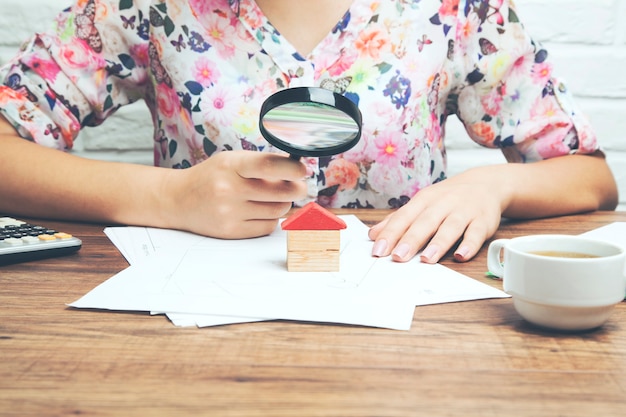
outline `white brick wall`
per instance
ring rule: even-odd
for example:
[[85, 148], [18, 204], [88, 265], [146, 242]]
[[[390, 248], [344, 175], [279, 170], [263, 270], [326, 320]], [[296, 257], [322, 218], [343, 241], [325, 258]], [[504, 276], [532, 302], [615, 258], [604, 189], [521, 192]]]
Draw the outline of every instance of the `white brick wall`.
[[[609, 163], [618, 181], [620, 190], [620, 209], [626, 210], [626, 70], [626, 0], [517, 0], [518, 13], [532, 35], [544, 44], [554, 57], [557, 73], [565, 79], [578, 98], [578, 103], [594, 124], [606, 151]], [[116, 123], [109, 122], [100, 128], [86, 130], [76, 145], [76, 152], [87, 157], [121, 160], [147, 164], [152, 162], [150, 118], [144, 106], [140, 103], [123, 109], [115, 117]], [[33, 32], [46, 27], [57, 12], [71, 3], [71, 0], [0, 0], [0, 66], [13, 54], [17, 46]], [[503, 162], [500, 152], [481, 148], [468, 139], [458, 122], [452, 121], [448, 127], [449, 168], [451, 176], [472, 166]]]
[[[143, 103], [136, 103], [122, 109], [102, 126], [97, 128], [86, 129], [81, 133], [80, 140], [76, 141], [74, 149], [77, 154], [92, 158], [132, 162], [150, 165], [153, 163], [152, 144], [152, 127], [150, 115]], [[17, 47], [31, 36], [34, 32], [43, 30], [49, 27], [57, 13], [72, 4], [73, 0], [0, 0], [0, 66], [14, 55]]]

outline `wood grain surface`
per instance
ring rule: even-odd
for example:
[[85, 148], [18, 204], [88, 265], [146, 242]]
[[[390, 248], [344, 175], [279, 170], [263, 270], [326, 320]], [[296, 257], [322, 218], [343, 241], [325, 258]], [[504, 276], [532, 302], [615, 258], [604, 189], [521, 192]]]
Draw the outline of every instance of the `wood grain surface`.
[[[83, 239], [83, 248], [73, 256], [0, 267], [0, 416], [465, 416], [603, 416], [626, 416], [626, 303], [619, 304], [605, 326], [592, 332], [568, 334], [541, 330], [521, 320], [509, 299], [485, 300], [417, 307], [410, 332], [354, 326], [275, 321], [204, 328], [176, 328], [165, 317], [139, 313], [75, 310], [66, 306], [128, 265], [98, 225], [44, 221], [48, 224]], [[626, 221], [626, 212], [601, 212], [533, 221], [503, 222], [495, 238], [537, 233], [577, 234], [616, 221]], [[501, 282], [485, 278], [485, 246], [475, 260], [461, 265], [448, 256], [441, 263], [480, 281], [501, 289]], [[387, 211], [339, 211], [356, 214], [369, 225], [381, 220]]]

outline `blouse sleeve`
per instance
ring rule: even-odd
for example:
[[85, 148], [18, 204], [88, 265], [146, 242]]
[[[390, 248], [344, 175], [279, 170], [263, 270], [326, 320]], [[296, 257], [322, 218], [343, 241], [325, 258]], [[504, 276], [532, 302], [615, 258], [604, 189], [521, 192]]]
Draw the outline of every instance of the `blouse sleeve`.
[[456, 106], [456, 112], [472, 139], [481, 145], [500, 148], [509, 162], [529, 162], [572, 153], [592, 153], [598, 149], [598, 143], [589, 122], [575, 106], [572, 95], [564, 82], [553, 75], [553, 68], [547, 51], [529, 37], [520, 21], [512, 4], [509, 0], [489, 1], [474, 1], [461, 2], [454, 51], [454, 60], [457, 70], [457, 87], [452, 101]]
[[71, 148], [74, 140], [82, 127], [98, 125], [122, 106], [145, 97], [148, 80], [148, 0], [76, 0], [75, 4], [58, 15], [53, 30], [48, 33], [38, 33], [22, 47], [18, 54], [0, 70], [0, 111], [18, 130], [22, 136], [44, 145], [63, 150]]

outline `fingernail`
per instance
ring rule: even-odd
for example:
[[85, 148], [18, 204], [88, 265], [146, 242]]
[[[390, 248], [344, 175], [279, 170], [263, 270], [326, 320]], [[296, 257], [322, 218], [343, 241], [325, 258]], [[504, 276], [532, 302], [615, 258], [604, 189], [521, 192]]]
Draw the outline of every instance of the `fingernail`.
[[380, 239], [374, 243], [372, 251], [372, 256], [379, 257], [380, 257], [384, 256], [387, 249], [387, 241], [384, 239]]
[[409, 245], [405, 243], [401, 243], [394, 249], [392, 254], [394, 258], [396, 258], [400, 260], [404, 260], [407, 256], [408, 255], [410, 250], [410, 246]]
[[455, 258], [462, 260], [464, 260], [468, 257], [470, 250], [468, 246], [461, 246], [463, 247], [459, 247], [454, 254]]
[[421, 260], [428, 262], [432, 262], [433, 258], [436, 254], [439, 248], [435, 245], [429, 245], [424, 249], [420, 255]]

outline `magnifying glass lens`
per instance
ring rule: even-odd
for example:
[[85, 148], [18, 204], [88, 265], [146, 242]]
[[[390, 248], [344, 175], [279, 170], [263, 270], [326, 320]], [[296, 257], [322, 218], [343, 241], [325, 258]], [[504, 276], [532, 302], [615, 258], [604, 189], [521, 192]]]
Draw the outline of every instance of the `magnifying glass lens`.
[[302, 87], [291, 89], [283, 90], [269, 97], [262, 107], [260, 122], [260, 130], [264, 137], [273, 145], [295, 156], [325, 156], [344, 152], [354, 146], [361, 137], [361, 115], [356, 105], [348, 99], [331, 91], [318, 88]]
[[344, 144], [354, 139], [359, 132], [359, 128], [351, 117], [338, 109], [324, 104], [314, 103], [290, 103], [276, 107], [269, 111], [264, 117], [262, 122], [266, 130], [271, 132], [275, 136], [294, 147], [303, 150], [317, 150]]

